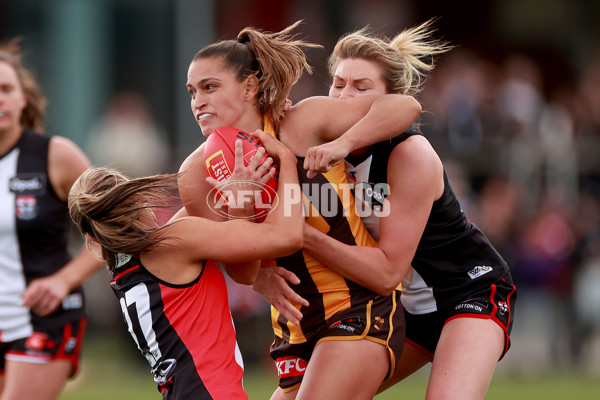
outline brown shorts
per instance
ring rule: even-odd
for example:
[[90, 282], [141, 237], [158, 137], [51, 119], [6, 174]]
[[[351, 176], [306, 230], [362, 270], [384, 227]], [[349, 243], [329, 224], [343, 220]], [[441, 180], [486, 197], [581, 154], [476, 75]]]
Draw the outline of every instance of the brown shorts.
[[392, 295], [385, 297], [380, 296], [364, 304], [354, 305], [349, 309], [334, 316], [318, 330], [311, 340], [300, 344], [291, 344], [284, 338], [276, 337], [271, 347], [270, 356], [275, 360], [279, 378], [279, 385], [285, 393], [299, 387], [315, 346], [320, 342], [336, 340], [359, 340], [363, 339], [382, 344], [389, 350], [390, 360], [390, 369], [388, 377], [392, 376], [403, 348], [406, 329], [403, 310], [400, 300], [400, 292], [395, 290]]

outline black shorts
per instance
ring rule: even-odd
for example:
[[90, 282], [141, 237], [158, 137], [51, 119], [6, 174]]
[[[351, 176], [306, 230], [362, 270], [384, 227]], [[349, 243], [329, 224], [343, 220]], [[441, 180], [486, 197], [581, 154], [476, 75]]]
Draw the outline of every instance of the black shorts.
[[5, 360], [10, 360], [41, 364], [45, 364], [57, 360], [66, 360], [71, 362], [72, 366], [71, 377], [77, 373], [78, 369], [82, 343], [87, 320], [82, 318], [77, 321], [67, 324], [55, 329], [49, 329], [48, 332], [36, 331], [29, 337], [9, 342], [0, 343], [0, 374], [4, 374], [5, 364]]
[[406, 324], [406, 341], [428, 354], [432, 359], [444, 325], [449, 321], [456, 318], [478, 318], [491, 319], [502, 328], [505, 334], [505, 347], [500, 359], [502, 359], [510, 347], [510, 338], [514, 317], [514, 310], [516, 299], [516, 287], [512, 284], [504, 281], [500, 281], [487, 287], [476, 294], [450, 307], [425, 314], [411, 314], [405, 310]]
[[276, 336], [270, 351], [271, 357], [275, 360], [279, 379], [279, 385], [284, 392], [289, 392], [299, 387], [309, 360], [316, 345], [324, 341], [343, 340], [359, 340], [363, 339], [384, 345], [389, 350], [390, 360], [390, 370], [387, 378], [392, 376], [403, 348], [405, 337], [405, 320], [399, 291], [395, 291], [392, 295], [385, 297], [378, 297], [365, 304], [357, 305], [332, 317], [316, 334], [311, 340], [300, 344], [291, 344], [284, 339]]

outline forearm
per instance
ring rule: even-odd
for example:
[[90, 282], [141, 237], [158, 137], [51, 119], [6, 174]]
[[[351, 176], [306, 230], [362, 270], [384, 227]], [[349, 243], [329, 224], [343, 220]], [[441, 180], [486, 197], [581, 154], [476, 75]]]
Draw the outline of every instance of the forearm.
[[[228, 275], [236, 282], [240, 284], [251, 285], [255, 282], [260, 266], [260, 260], [253, 260], [235, 263], [230, 262], [223, 264]], [[253, 204], [249, 206], [239, 207], [230, 207], [228, 212], [229, 220], [236, 219], [242, 219], [253, 220], [254, 209]]]
[[387, 295], [395, 289], [400, 282], [397, 266], [389, 260], [385, 252], [377, 247], [356, 246], [348, 245], [315, 230], [310, 233], [305, 232], [303, 249], [309, 253], [323, 264], [348, 279], [382, 295]]
[[102, 263], [93, 256], [84, 245], [80, 251], [75, 258], [74, 258], [56, 273], [55, 272], [55, 277], [66, 283], [70, 291], [82, 284], [101, 267]]
[[228, 275], [236, 282], [240, 284], [249, 285], [254, 284], [260, 268], [260, 260], [256, 260], [254, 261], [243, 262], [237, 263], [228, 263], [224, 264], [225, 269]]
[[276, 203], [273, 204], [271, 211], [266, 218], [265, 222], [273, 225], [282, 235], [286, 236], [299, 232], [302, 238], [304, 219], [302, 215], [302, 197], [300, 187], [298, 181], [298, 175], [296, 167], [297, 159], [291, 155], [280, 160], [280, 172], [278, 180]]
[[[255, 282], [260, 266], [260, 260], [252, 260], [243, 262], [233, 263], [231, 262], [223, 264], [226, 272], [234, 281], [240, 284], [251, 285]], [[253, 221], [255, 212], [254, 209], [254, 203], [247, 202], [251, 204], [244, 203], [244, 205], [240, 207], [229, 207], [227, 215], [229, 220], [238, 219], [243, 219]]]
[[418, 118], [422, 110], [420, 103], [410, 96], [395, 94], [389, 94], [377, 98], [372, 104], [367, 114], [336, 140], [343, 142], [352, 151], [395, 137], [408, 129]]
[[[274, 237], [272, 243], [274, 247], [280, 247], [284, 249], [289, 249], [290, 253], [300, 248], [302, 237], [302, 227], [303, 221], [300, 208], [301, 198], [296, 169], [296, 159], [290, 152], [290, 157], [284, 157], [281, 161], [277, 195], [278, 204], [273, 202], [271, 211], [264, 223], [272, 226]], [[260, 268], [260, 260], [226, 264], [227, 273], [237, 282], [243, 284], [253, 284]], [[248, 212], [253, 211], [247, 209], [238, 209], [235, 214], [230, 214], [230, 220], [241, 217], [248, 219]], [[281, 242], [281, 246], [277, 246], [276, 241]], [[298, 198], [290, 198], [290, 195]]]

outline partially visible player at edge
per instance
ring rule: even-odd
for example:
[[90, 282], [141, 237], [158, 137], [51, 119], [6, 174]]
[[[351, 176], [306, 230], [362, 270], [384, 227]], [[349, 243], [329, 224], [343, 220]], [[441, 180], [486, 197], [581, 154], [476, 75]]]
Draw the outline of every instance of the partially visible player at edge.
[[[507, 265], [480, 230], [466, 218], [451, 187], [440, 159], [426, 138], [414, 128], [398, 137], [354, 152], [346, 158], [347, 172], [371, 187], [379, 183], [389, 183], [388, 205], [391, 215], [378, 219], [374, 212], [366, 223], [379, 242], [378, 248], [348, 246], [306, 226], [304, 247], [307, 251], [348, 278], [382, 294], [388, 294], [402, 280], [402, 302], [405, 309], [407, 329], [407, 341], [394, 377], [383, 385], [382, 390], [408, 376], [430, 361], [432, 365], [426, 399], [483, 399], [491, 381], [498, 361], [509, 350], [516, 298], [516, 291]], [[329, 67], [333, 80], [328, 95], [338, 98], [351, 98], [376, 93], [395, 93], [418, 94], [427, 72], [434, 66], [427, 63], [432, 55], [446, 51], [450, 48], [447, 44], [431, 39], [432, 20], [405, 31], [391, 40], [379, 37], [365, 28], [339, 39], [329, 60]], [[336, 141], [310, 150], [304, 166], [317, 172], [340, 160], [348, 153]]]
[[58, 136], [42, 136], [46, 102], [32, 74], [23, 65], [18, 39], [0, 45], [0, 202], [2, 209], [0, 216], [0, 400], [52, 400], [58, 398], [67, 380], [77, 372], [86, 321], [81, 284], [99, 268], [100, 264], [84, 247], [73, 259], [67, 249], [71, 226], [66, 203], [69, 189], [77, 177], [91, 165], [83, 153], [71, 140]]
[[[410, 127], [420, 113], [422, 107], [410, 96], [395, 94], [347, 99], [316, 97], [306, 99], [284, 112], [290, 89], [307, 65], [302, 48], [312, 46], [289, 35], [295, 24], [280, 32], [268, 33], [249, 28], [242, 29], [236, 40], [224, 40], [205, 47], [196, 54], [189, 67], [187, 84], [191, 97], [192, 111], [206, 137], [221, 126], [231, 126], [249, 132], [260, 129], [276, 135], [301, 159], [309, 147], [325, 143], [344, 134], [348, 147], [367, 145], [369, 131], [383, 139], [395, 136]], [[282, 316], [272, 307], [272, 319], [275, 341], [271, 349], [271, 357], [280, 365], [295, 365], [294, 371], [280, 368], [279, 389], [273, 394], [308, 398], [369, 399], [373, 397], [382, 380], [392, 373], [404, 340], [404, 321], [397, 293], [383, 297], [342, 277], [299, 251], [291, 256], [277, 259], [278, 264], [302, 275], [303, 282], [299, 285], [309, 300], [303, 307], [305, 317], [300, 326]], [[350, 244], [376, 245], [354, 212], [353, 199], [344, 199], [337, 189], [347, 182], [342, 165], [309, 181], [299, 163], [300, 183], [313, 183], [323, 192], [327, 191], [338, 201], [335, 215], [324, 218], [320, 208], [329, 204], [309, 203], [308, 222]], [[182, 165], [181, 170], [186, 172], [180, 181], [179, 189], [189, 214], [211, 217], [211, 213], [200, 199], [204, 199], [210, 187], [204, 183], [204, 149], [202, 145]], [[329, 368], [329, 374], [304, 378], [300, 372], [310, 358], [307, 371], [329, 364], [331, 353], [339, 360], [339, 368]], [[236, 266], [228, 265], [229, 271], [236, 271]], [[350, 215], [344, 215], [344, 208], [351, 210]], [[328, 322], [340, 321], [331, 327]]]

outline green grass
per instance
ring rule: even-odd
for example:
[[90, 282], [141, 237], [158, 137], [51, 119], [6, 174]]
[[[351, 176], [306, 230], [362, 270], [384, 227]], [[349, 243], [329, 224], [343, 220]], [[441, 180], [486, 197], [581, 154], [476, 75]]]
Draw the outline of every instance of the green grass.
[[[112, 341], [101, 341], [96, 338], [87, 341], [84, 350], [81, 372], [67, 387], [60, 400], [157, 400], [161, 398], [152, 379], [148, 366], [136, 350], [132, 343], [127, 342], [120, 345]], [[566, 399], [581, 400], [590, 400], [600, 398], [600, 378], [588, 374], [571, 371], [539, 371], [526, 375], [514, 372], [505, 372], [496, 374], [485, 400], [525, 399], [530, 400], [562, 400]], [[276, 379], [274, 368], [248, 367], [244, 379], [245, 387], [251, 400], [269, 399], [276, 385]], [[424, 398], [427, 379], [427, 370], [418, 373], [385, 392], [375, 397], [376, 400], [416, 400]]]

